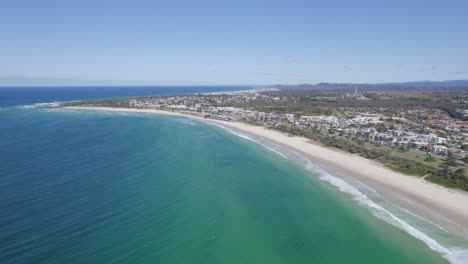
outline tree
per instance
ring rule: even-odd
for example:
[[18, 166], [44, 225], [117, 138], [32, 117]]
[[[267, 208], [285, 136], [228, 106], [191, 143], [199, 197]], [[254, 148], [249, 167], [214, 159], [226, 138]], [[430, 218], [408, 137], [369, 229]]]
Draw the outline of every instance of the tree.
[[402, 145], [399, 145], [401, 146], [397, 149], [401, 152], [404, 152], [405, 150], [403, 143]]
[[388, 131], [387, 126], [386, 128], [385, 124], [381, 123], [383, 124], [379, 124], [376, 126], [376, 130], [379, 132], [384, 132]]
[[454, 157], [453, 153], [449, 151], [447, 154], [446, 160], [446, 164], [449, 166], [457, 166], [457, 162], [455, 157]]
[[441, 177], [445, 178], [449, 176], [450, 175], [450, 171], [449, 167], [445, 164], [441, 164], [440, 166], [441, 168], [437, 173], [438, 176]]
[[466, 164], [468, 164], [468, 155], [466, 156], [461, 160]]
[[433, 157], [429, 155], [429, 156], [424, 159], [425, 162], [433, 162], [437, 160]]

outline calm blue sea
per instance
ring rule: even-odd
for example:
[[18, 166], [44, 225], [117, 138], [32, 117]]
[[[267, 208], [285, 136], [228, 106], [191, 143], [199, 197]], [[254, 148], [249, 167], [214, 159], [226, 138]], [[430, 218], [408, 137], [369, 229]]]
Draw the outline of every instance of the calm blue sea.
[[61, 101], [84, 100], [123, 97], [160, 95], [181, 94], [186, 94], [202, 92], [210, 92], [236, 90], [244, 90], [250, 88], [246, 86], [158, 86], [154, 87], [148, 86], [141, 86], [133, 87], [120, 86], [116, 87], [0, 87], [0, 106], [11, 106], [47, 102]]
[[[218, 127], [181, 117], [128, 113], [38, 109], [31, 106], [37, 103], [130, 96], [159, 95], [246, 89], [242, 87], [75, 87], [42, 88], [0, 88], [0, 263], [182, 263], [401, 263], [447, 263], [447, 252], [429, 248], [435, 241], [418, 238], [388, 220], [388, 214], [374, 206], [360, 194], [356, 196], [341, 192], [333, 186], [341, 182], [327, 174], [307, 170], [262, 146]], [[455, 263], [463, 263], [463, 259], [453, 258]], [[347, 190], [350, 186], [341, 185], [340, 189]]]

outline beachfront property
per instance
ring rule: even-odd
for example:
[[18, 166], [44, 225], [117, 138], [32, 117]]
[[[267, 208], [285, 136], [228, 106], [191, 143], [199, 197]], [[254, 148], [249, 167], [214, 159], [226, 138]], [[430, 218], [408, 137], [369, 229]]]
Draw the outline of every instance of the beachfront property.
[[[154, 109], [174, 111], [215, 119], [229, 121], [240, 121], [286, 131], [307, 131], [312, 130], [319, 134], [341, 136], [358, 139], [375, 144], [388, 146], [394, 148], [414, 149], [426, 153], [432, 153], [438, 155], [445, 155], [449, 152], [457, 153], [457, 158], [462, 159], [466, 156], [464, 146], [468, 145], [468, 122], [452, 118], [445, 112], [439, 109], [401, 109], [401, 111], [391, 111], [387, 108], [379, 108], [347, 107], [334, 114], [326, 114], [316, 115], [274, 111], [257, 110], [259, 105], [293, 105], [303, 99], [290, 96], [280, 96], [270, 93], [277, 91], [274, 89], [258, 89], [254, 90], [221, 92], [173, 96], [131, 98], [117, 102], [119, 106], [143, 109]], [[360, 98], [364, 95], [359, 93], [344, 95], [344, 98]]]

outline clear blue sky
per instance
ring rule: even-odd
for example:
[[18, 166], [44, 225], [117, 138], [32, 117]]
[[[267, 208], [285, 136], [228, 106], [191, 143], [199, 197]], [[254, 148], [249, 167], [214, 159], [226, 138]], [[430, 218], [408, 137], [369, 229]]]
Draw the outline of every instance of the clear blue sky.
[[468, 79], [468, 1], [394, 0], [332, 1], [96, 1], [2, 0], [0, 5], [0, 85], [21, 83], [27, 80], [59, 82], [64, 81], [80, 83], [84, 80], [89, 82], [110, 80], [147, 81], [162, 84], [258, 84], [336, 82], [386, 82], [422, 80]]

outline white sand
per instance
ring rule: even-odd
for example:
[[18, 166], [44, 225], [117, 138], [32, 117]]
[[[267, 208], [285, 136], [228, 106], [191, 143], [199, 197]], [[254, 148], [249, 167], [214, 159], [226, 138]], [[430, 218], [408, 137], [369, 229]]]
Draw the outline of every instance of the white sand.
[[468, 228], [468, 193], [447, 188], [410, 176], [395, 172], [371, 160], [355, 155], [309, 143], [307, 138], [295, 136], [291, 137], [280, 132], [262, 127], [236, 122], [229, 122], [198, 117], [174, 112], [158, 110], [123, 108], [95, 107], [68, 107], [66, 108], [79, 109], [134, 112], [154, 113], [159, 114], [184, 116], [208, 122], [221, 124], [225, 126], [232, 127], [261, 136], [289, 147], [303, 154], [316, 163], [341, 174], [355, 178], [372, 187], [381, 190], [400, 195], [438, 213], [460, 225]]

